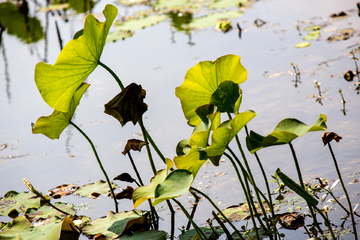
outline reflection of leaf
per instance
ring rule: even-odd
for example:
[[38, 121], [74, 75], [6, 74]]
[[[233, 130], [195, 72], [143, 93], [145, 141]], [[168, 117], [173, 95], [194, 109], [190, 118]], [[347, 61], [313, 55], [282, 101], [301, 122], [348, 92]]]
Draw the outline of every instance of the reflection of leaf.
[[304, 135], [308, 132], [317, 131], [323, 131], [327, 129], [326, 123], [327, 119], [325, 115], [321, 114], [312, 126], [309, 126], [300, 121], [296, 119], [290, 118], [285, 119], [278, 123], [273, 132], [266, 136], [263, 136], [252, 131], [250, 133], [249, 137], [246, 138], [246, 142], [248, 150], [253, 153], [265, 147], [277, 145], [287, 144], [295, 139]]
[[74, 239], [78, 239], [79, 236], [79, 232], [71, 219], [67, 217], [62, 221], [54, 219], [51, 223], [43, 225], [37, 227], [33, 226], [29, 220], [23, 215], [15, 218], [10, 226], [6, 226], [0, 234], [0, 239], [11, 239], [32, 240], [36, 239], [37, 240]]
[[126, 31], [144, 28], [150, 26], [151, 26], [165, 20], [168, 17], [165, 15], [150, 15], [152, 16], [147, 16], [136, 19], [131, 19], [120, 24], [117, 24], [116, 27], [117, 30]]
[[141, 85], [137, 85], [136, 83], [132, 83], [123, 90], [116, 96], [105, 105], [105, 110], [104, 112], [112, 116], [118, 120], [123, 127], [128, 121], [132, 121], [135, 126], [137, 121], [141, 118], [144, 112], [147, 111], [147, 104], [144, 103], [143, 100], [146, 94], [146, 91], [142, 89]]
[[81, 229], [83, 233], [87, 235], [92, 237], [98, 234], [102, 234], [110, 239], [115, 239], [124, 232], [135, 224], [142, 224], [146, 223], [146, 217], [143, 216], [147, 213], [140, 210], [133, 210], [131, 211], [124, 211], [116, 214], [110, 211], [106, 218], [99, 218], [94, 220], [90, 222], [85, 223]]
[[[189, 240], [194, 239], [194, 236], [198, 233], [193, 229], [187, 231], [182, 233], [179, 237], [180, 240]], [[212, 232], [212, 228], [210, 227], [199, 227], [204, 234], [205, 234], [207, 238], [209, 238]], [[213, 227], [215, 231], [219, 236], [224, 233], [224, 230], [219, 226], [215, 226]]]
[[0, 5], [0, 25], [5, 28], [7, 33], [11, 35], [15, 35], [17, 37], [22, 41], [26, 43], [31, 43], [39, 41], [43, 38], [43, 30], [40, 22], [37, 18], [31, 17], [22, 13], [16, 5], [10, 2], [2, 2]]
[[239, 84], [245, 81], [247, 76], [247, 72], [240, 62], [240, 57], [233, 55], [225, 55], [213, 61], [205, 61], [201, 62], [189, 69], [185, 77], [185, 79], [182, 85], [176, 88], [176, 96], [180, 99], [183, 111], [189, 125], [196, 126], [201, 122], [200, 118], [195, 111], [198, 107], [209, 103], [212, 95], [216, 90], [221, 82], [226, 81], [231, 81], [237, 84]]
[[141, 140], [133, 139], [129, 139], [131, 140], [128, 140], [126, 145], [122, 153], [124, 155], [125, 155], [131, 150], [135, 151], [139, 151], [140, 152], [142, 147], [148, 144], [148, 143]]
[[52, 114], [48, 116], [44, 116], [39, 118], [34, 126], [33, 125], [32, 132], [33, 134], [37, 134], [41, 133], [50, 138], [51, 139], [59, 139], [60, 135], [65, 128], [69, 125], [72, 118], [75, 112], [76, 108], [79, 104], [80, 100], [87, 89], [90, 85], [86, 83], [82, 83], [76, 91], [73, 96], [70, 102], [69, 112], [61, 112], [55, 109]]
[[0, 215], [3, 216], [9, 215], [9, 217], [15, 217], [19, 215], [19, 213], [25, 212], [27, 209], [32, 208], [39, 208], [40, 206], [40, 198], [37, 197], [34, 193], [30, 192], [25, 192], [19, 193], [15, 191], [10, 191], [5, 194], [3, 198], [0, 199]]
[[[106, 181], [100, 180], [95, 183], [93, 183], [87, 184], [79, 188], [74, 193], [83, 197], [88, 197], [97, 198], [99, 195], [108, 193], [110, 190], [109, 186]], [[116, 184], [111, 182], [113, 188], [117, 188], [117, 186]]]
[[[193, 21], [188, 25], [192, 28], [198, 29], [203, 28], [214, 26], [216, 26], [219, 20], [224, 19], [233, 19], [239, 17], [243, 15], [243, 12], [237, 10], [234, 10], [230, 11], [218, 12], [206, 15], [206, 16], [193, 19]], [[226, 80], [231, 80], [229, 79], [228, 79]]]
[[84, 33], [82, 36], [67, 43], [59, 55], [54, 65], [48, 64], [41, 62], [36, 65], [35, 70], [35, 82], [41, 95], [46, 103], [51, 107], [59, 111], [65, 112], [69, 111], [69, 104], [74, 93], [78, 88], [97, 66], [100, 59], [109, 29], [117, 14], [117, 8], [111, 5], [106, 5], [105, 9], [103, 12], [106, 18], [106, 22], [100, 22], [91, 14], [88, 15], [85, 20]]

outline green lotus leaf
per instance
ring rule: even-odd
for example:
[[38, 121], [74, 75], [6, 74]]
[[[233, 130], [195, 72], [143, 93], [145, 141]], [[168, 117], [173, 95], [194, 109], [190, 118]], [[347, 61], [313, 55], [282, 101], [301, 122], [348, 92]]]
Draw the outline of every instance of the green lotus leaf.
[[0, 232], [0, 239], [8, 239], [15, 240], [19, 239], [24, 240], [48, 240], [71, 239], [78, 239], [79, 235], [79, 232], [71, 219], [66, 217], [62, 221], [58, 219], [52, 219], [51, 223], [39, 226], [33, 226], [27, 218], [23, 215], [15, 218], [12, 224], [7, 226], [3, 228], [2, 232]]
[[[75, 194], [84, 197], [88, 197], [97, 198], [99, 195], [108, 193], [110, 190], [109, 186], [107, 182], [102, 180], [100, 180], [95, 183], [90, 183], [83, 186], [79, 188], [75, 191]], [[113, 189], [117, 188], [117, 186], [115, 183], [111, 182]]]
[[137, 29], [140, 29], [154, 25], [163, 21], [168, 17], [165, 15], [161, 15], [155, 14], [157, 15], [146, 16], [139, 18], [130, 19], [130, 20], [123, 22], [120, 24], [116, 25], [116, 29], [118, 30], [125, 31], [129, 31]]
[[109, 239], [113, 239], [117, 238], [134, 224], [144, 224], [146, 221], [146, 216], [144, 216], [147, 212], [139, 210], [134, 210], [130, 211], [124, 211], [116, 214], [110, 210], [106, 218], [99, 218], [89, 222], [85, 223], [81, 229], [83, 233], [92, 238], [97, 234], [101, 234], [105, 236]]
[[42, 39], [44, 35], [40, 20], [36, 18], [28, 16], [29, 15], [24, 16], [24, 15], [21, 11], [18, 6], [10, 2], [5, 2], [0, 3], [0, 25], [4, 28], [9, 35], [14, 35], [19, 38], [22, 42], [27, 43], [33, 43], [38, 41]]
[[[193, 19], [193, 20], [189, 25], [190, 28], [198, 29], [205, 28], [213, 26], [216, 26], [219, 20], [224, 19], [232, 19], [237, 18], [243, 15], [243, 12], [236, 10], [231, 10], [233, 11], [214, 12], [216, 13], [209, 14], [205, 16]], [[235, 81], [231, 79], [227, 79], [227, 80], [231, 80], [235, 82]]]
[[[59, 218], [65, 217], [65, 214], [60, 212], [52, 207], [53, 206], [45, 205], [37, 209], [28, 209], [25, 214], [26, 216], [31, 218], [32, 219], [36, 219], [41, 218], [45, 219], [50, 216], [51, 217], [55, 216]], [[72, 204], [57, 202], [53, 204], [55, 205], [54, 206], [70, 215], [74, 215], [75, 214], [75, 210], [73, 208], [73, 204]]]
[[168, 174], [168, 172], [173, 166], [173, 162], [169, 159], [165, 159], [167, 167], [167, 169], [162, 169], [158, 171], [157, 172], [154, 177], [151, 178], [150, 183], [148, 186], [143, 186], [136, 188], [134, 192], [133, 191], [133, 196], [134, 208], [136, 208], [143, 202], [149, 199], [154, 198], [155, 198], [155, 190], [157, 186], [165, 180]]
[[[234, 205], [230, 206], [223, 210], [222, 211], [223, 214], [227, 217], [229, 221], [242, 221], [242, 220], [250, 218], [251, 215], [250, 212], [248, 203], [241, 203], [238, 205]], [[255, 207], [258, 213], [258, 214], [262, 215], [262, 210], [259, 203], [258, 202], [254, 202]], [[264, 206], [265, 210], [266, 213], [270, 212], [270, 209], [266, 202], [263, 199], [262, 204]], [[219, 213], [218, 216], [220, 219], [224, 219], [223, 218]]]
[[134, 232], [136, 233], [130, 234], [124, 234], [118, 239], [121, 240], [142, 240], [146, 239], [157, 240], [166, 240], [167, 233], [163, 231], [155, 230], [152, 230], [148, 231], [142, 232], [138, 231]]
[[241, 235], [242, 233], [242, 238], [240, 238], [236, 232], [233, 232], [232, 234], [232, 238], [235, 240], [252, 240], [257, 238], [257, 234], [258, 234], [260, 239], [263, 239], [268, 238], [268, 234], [266, 230], [263, 228], [257, 228], [257, 232], [254, 227], [250, 229], [245, 231], [240, 231]]
[[223, 154], [227, 146], [239, 131], [251, 120], [256, 116], [256, 112], [250, 111], [239, 113], [231, 120], [226, 121], [219, 125], [214, 131], [211, 136], [212, 141], [209, 147], [203, 150], [207, 153], [207, 155], [214, 165], [217, 166], [219, 165], [220, 156]]
[[209, 6], [210, 9], [224, 9], [234, 7], [238, 7], [243, 3], [249, 2], [249, 0], [236, 0], [238, 1], [230, 0], [224, 0], [220, 1], [215, 1], [211, 4]]
[[246, 138], [246, 142], [248, 150], [252, 153], [254, 153], [262, 148], [277, 145], [287, 144], [295, 139], [304, 135], [308, 132], [317, 131], [325, 131], [327, 128], [326, 123], [327, 117], [321, 113], [319, 117], [316, 121], [311, 127], [302, 122], [298, 120], [293, 118], [289, 118], [285, 119], [278, 123], [273, 132], [266, 136], [263, 136], [253, 131], [250, 131], [250, 135]]
[[211, 104], [215, 105], [218, 109], [219, 112], [222, 112], [237, 113], [238, 109], [236, 109], [236, 104], [242, 93], [238, 85], [231, 81], [225, 81], [221, 83], [220, 83], [218, 87], [215, 92], [211, 95], [210, 102]]
[[[224, 230], [219, 226], [213, 226], [213, 229], [210, 227], [199, 227], [202, 232], [206, 235], [207, 239], [212, 239], [214, 238], [210, 238], [211, 234], [212, 234], [213, 230], [214, 229], [217, 235], [219, 236], [223, 234], [224, 232]], [[197, 233], [194, 228], [190, 230], [186, 231], [181, 234], [178, 239], [183, 240], [187, 240], [198, 239], [193, 237], [197, 235]]]
[[133, 36], [134, 32], [132, 31], [115, 31], [110, 33], [109, 33], [107, 37], [107, 42], [115, 42], [119, 40], [124, 40], [126, 38]]
[[184, 169], [176, 169], [169, 174], [164, 181], [157, 186], [155, 190], [155, 198], [153, 202], [153, 206], [154, 206], [162, 202], [162, 201], [174, 198], [184, 194], [188, 191], [193, 181], [193, 176], [192, 172], [189, 171]]
[[85, 0], [81, 1], [75, 0], [68, 0], [69, 6], [69, 7], [73, 9], [78, 13], [83, 13], [91, 11], [91, 10], [94, 6], [96, 2], [93, 0]]
[[25, 192], [19, 193], [15, 191], [10, 191], [5, 194], [3, 198], [0, 199], [0, 215], [3, 216], [9, 215], [8, 216], [13, 218], [26, 211], [30, 208], [39, 208], [41, 205], [41, 199], [31, 192]]
[[213, 61], [203, 61], [188, 70], [186, 74], [185, 79], [182, 85], [176, 88], [176, 96], [180, 99], [183, 111], [189, 125], [196, 126], [201, 122], [200, 118], [195, 111], [198, 107], [209, 103], [213, 93], [215, 92], [220, 84], [225, 81], [231, 81], [237, 84], [240, 84], [246, 80], [247, 72], [240, 62], [240, 57], [233, 55], [225, 55]]
[[52, 114], [48, 116], [43, 116], [38, 119], [35, 124], [32, 128], [32, 133], [35, 134], [39, 134], [39, 133], [43, 134], [51, 139], [59, 139], [60, 135], [65, 128], [69, 125], [72, 118], [76, 109], [80, 102], [80, 100], [87, 89], [91, 85], [86, 83], [82, 83], [76, 91], [73, 96], [70, 103], [70, 107], [68, 112], [61, 112], [55, 109]]
[[280, 169], [278, 168], [276, 171], [277, 176], [281, 179], [284, 184], [299, 195], [303, 198], [309, 203], [314, 206], [315, 206], [318, 204], [318, 200], [317, 200], [304, 189], [298, 184], [293, 181], [293, 180], [283, 173], [282, 173]]
[[35, 82], [41, 95], [46, 103], [55, 110], [66, 112], [70, 111], [70, 102], [74, 93], [78, 88], [97, 66], [101, 56], [110, 27], [117, 14], [117, 7], [107, 4], [103, 13], [106, 18], [106, 22], [99, 22], [91, 13], [85, 18], [84, 34], [81, 36], [68, 42], [60, 53], [54, 65], [49, 64], [42, 62], [38, 63], [35, 68]]
[[207, 156], [206, 152], [202, 151], [201, 152], [197, 146], [192, 146], [190, 150], [187, 154], [182, 156], [178, 156], [174, 158], [174, 162], [178, 170], [179, 169], [184, 169], [188, 170], [193, 173], [193, 178], [195, 178], [198, 172], [201, 167], [206, 161], [208, 157]]

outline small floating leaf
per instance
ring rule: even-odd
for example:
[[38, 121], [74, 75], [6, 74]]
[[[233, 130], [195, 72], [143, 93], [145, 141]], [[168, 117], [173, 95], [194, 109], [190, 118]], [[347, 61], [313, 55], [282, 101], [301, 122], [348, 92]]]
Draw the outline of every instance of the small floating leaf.
[[25, 192], [19, 193], [15, 191], [10, 191], [5, 194], [3, 198], [0, 199], [0, 216], [4, 216], [8, 215], [8, 216], [13, 218], [26, 211], [27, 209], [32, 208], [39, 208], [41, 205], [41, 199], [31, 192]]
[[63, 184], [63, 185], [55, 187], [55, 188], [49, 190], [49, 196], [50, 196], [57, 199], [67, 195], [71, 194], [80, 186], [78, 186], [74, 184]]
[[[36, 219], [40, 218], [45, 219], [49, 217], [55, 216], [59, 218], [65, 217], [65, 214], [60, 212], [52, 207], [53, 206], [45, 205], [37, 209], [28, 209], [25, 214], [25, 215], [33, 220]], [[60, 202], [56, 202], [55, 201], [54, 206], [70, 215], [74, 215], [75, 214], [75, 210], [73, 208], [73, 204], [64, 203]]]
[[296, 44], [295, 43], [295, 47], [300, 48], [302, 48], [310, 46], [310, 42], [300, 42]]
[[133, 36], [134, 32], [130, 31], [122, 31], [118, 30], [120, 31], [115, 31], [108, 34], [106, 41], [109, 42], [115, 42], [119, 40], [123, 40], [129, 37]]
[[[230, 11], [218, 12], [206, 15], [206, 16], [193, 19], [193, 20], [189, 25], [189, 27], [197, 29], [199, 29], [214, 26], [218, 23], [219, 20], [224, 19], [233, 19], [239, 17], [243, 15], [243, 12], [237, 10], [234, 10]], [[231, 79], [226, 79], [229, 80]]]
[[147, 16], [136, 19], [131, 19], [129, 20], [116, 25], [116, 29], [122, 31], [129, 31], [137, 29], [141, 29], [147, 27], [148, 27], [161, 22], [165, 20], [168, 17], [165, 15], [150, 15], [152, 16]]
[[[179, 235], [179, 239], [182, 240], [190, 240], [194, 239], [194, 238], [197, 234], [197, 232], [193, 229], [186, 231]], [[213, 231], [211, 227], [199, 227], [202, 232], [206, 235], [207, 239], [211, 239], [209, 238], [212, 232]], [[213, 227], [215, 231], [219, 236], [223, 234], [224, 232], [224, 230], [219, 226], [215, 226]]]
[[312, 32], [305, 36], [303, 39], [307, 41], [310, 40], [315, 40], [319, 38], [320, 36], [320, 31], [317, 30], [317, 31]]
[[[83, 186], [79, 188], [75, 191], [75, 194], [84, 197], [88, 197], [97, 198], [99, 195], [108, 193], [110, 190], [109, 186], [106, 181], [100, 180], [95, 183], [90, 183]], [[117, 188], [117, 186], [116, 184], [111, 182], [113, 189]]]
[[[240, 221], [246, 219], [250, 217], [250, 212], [249, 207], [247, 203], [241, 203], [241, 204], [228, 207], [226, 209], [222, 210], [222, 213], [231, 221]], [[258, 202], [254, 202], [254, 204], [256, 208], [258, 213], [261, 215], [262, 213], [260, 205]], [[269, 212], [270, 210], [265, 201], [262, 202], [266, 212]], [[222, 218], [222, 217], [219, 213], [218, 216], [221, 220]]]

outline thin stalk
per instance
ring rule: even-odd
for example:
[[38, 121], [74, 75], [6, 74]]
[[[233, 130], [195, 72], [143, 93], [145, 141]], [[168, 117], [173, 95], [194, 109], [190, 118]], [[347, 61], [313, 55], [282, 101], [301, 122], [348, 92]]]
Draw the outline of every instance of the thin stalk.
[[219, 224], [224, 231], [226, 235], [228, 240], [233, 240], [233, 237], [232, 236], [224, 224], [219, 218], [213, 210], [212, 213], [212, 214], [214, 218]]
[[70, 120], [70, 124], [76, 128], [87, 140], [91, 146], [92, 149], [99, 165], [105, 177], [112, 194], [112, 196], [114, 200], [115, 205], [116, 213], [118, 213], [118, 205], [117, 201], [115, 197], [114, 191], [112, 187], [111, 183], [107, 174], [103, 166], [96, 150], [94, 145], [91, 140], [76, 124], [71, 121]]
[[336, 238], [333, 231], [330, 223], [328, 219], [317, 206], [313, 206], [316, 210], [322, 217], [324, 219], [325, 223], [329, 230], [333, 240], [337, 239]]
[[199, 190], [195, 188], [191, 187], [190, 186], [190, 190], [198, 193], [207, 199], [210, 203], [217, 211], [222, 217], [225, 221], [229, 223], [229, 224], [238, 235], [239, 236], [241, 240], [245, 240], [244, 239], [238, 229], [233, 225], [231, 221], [228, 220], [228, 219], [223, 213], [212, 200], [211, 198], [206, 195], [206, 194]]
[[354, 233], [355, 237], [355, 240], [357, 240], [358, 239], [357, 234], [356, 225], [353, 213], [351, 202], [348, 194], [344, 183], [341, 176], [340, 170], [338, 166], [337, 161], [335, 157], [334, 153], [330, 144], [330, 142], [329, 141], [328, 146], [330, 151], [334, 162], [335, 168], [337, 172], [341, 185], [346, 196], [347, 201], [349, 209], [351, 219]]
[[127, 152], [129, 158], [134, 170], [141, 185], [142, 186], [144, 186], [144, 184], [138, 171], [134, 161], [131, 155], [130, 151], [128, 151], [128, 154]]
[[332, 197], [335, 202], [348, 214], [349, 217], [350, 213], [341, 203], [340, 203], [336, 197], [332, 192], [333, 191], [328, 191], [328, 192]]
[[[293, 157], [295, 163], [296, 171], [297, 169], [298, 178], [301, 186], [305, 191], [305, 187], [302, 178], [302, 176], [298, 161], [296, 155], [295, 151], [291, 142], [289, 142], [289, 144]], [[323, 232], [319, 225], [319, 223], [317, 221], [316, 216], [312, 208], [311, 203], [310, 205], [308, 201], [306, 201], [311, 214], [315, 225], [318, 229], [321, 234], [323, 234]]]
[[[251, 194], [251, 190], [249, 185], [249, 181], [253, 185], [254, 181], [251, 181], [251, 178], [243, 167], [240, 161], [237, 157], [235, 153], [228, 147], [227, 146], [227, 150], [229, 150], [232, 156], [233, 156], [240, 167], [243, 174], [245, 180], [245, 184], [249, 198], [249, 201], [253, 209], [253, 211], [260, 224], [263, 229], [270, 229], [268, 222], [266, 222], [267, 226], [267, 228], [266, 228], [261, 219], [259, 214], [258, 213], [252, 197]], [[258, 198], [259, 205], [260, 207], [262, 206], [262, 202], [260, 196], [258, 195], [257, 194]], [[256, 193], [260, 192], [259, 191], [255, 184], [254, 188]], [[266, 218], [266, 213], [263, 207], [262, 208], [263, 214]], [[272, 239], [272, 235], [270, 233], [269, 235], [270, 239]]]
[[200, 239], [207, 240], [207, 237], [206, 236], [202, 231], [192, 219], [188, 212], [187, 211], [182, 205], [180, 202], [173, 198], [172, 200], [181, 208], [183, 212], [192, 224], [194, 228], [194, 229], [197, 233], [197, 235], [198, 235]]
[[[155, 165], [153, 160], [150, 148], [148, 144], [145, 144], [148, 156], [151, 166], [152, 170], [155, 176], [156, 170]], [[146, 130], [143, 123], [143, 122], [141, 117], [138, 121], [140, 127], [142, 132], [143, 137], [145, 142], [148, 142], [146, 131]]]
[[155, 143], [148, 132], [146, 131], [148, 130], [144, 129], [146, 134], [147, 138], [151, 145], [162, 160], [165, 164], [166, 163], [165, 160], [165, 158]]
[[[272, 216], [273, 219], [275, 215], [272, 201], [270, 189], [268, 181], [266, 175], [265, 171], [261, 162], [256, 152], [254, 154], [255, 156], [262, 173], [267, 190], [268, 198], [270, 205], [269, 205]], [[248, 137], [249, 137], [249, 135], [248, 130], [246, 124], [245, 126], [245, 130]]]
[[124, 90], [124, 87], [121, 81], [118, 77], [109, 67], [104, 64], [103, 64], [99, 59], [98, 64], [104, 68], [114, 77], [121, 89], [122, 90]]
[[[200, 199], [194, 192], [190, 191], [190, 192], [193, 196], [195, 199], [195, 204], [194, 202], [193, 207], [190, 217], [191, 215], [192, 220], [194, 217], [194, 215], [195, 213]], [[186, 227], [186, 230], [189, 230], [190, 228], [191, 223], [189, 220], [188, 223]]]
[[172, 206], [170, 201], [168, 200], [166, 200], [168, 206], [171, 213], [171, 233], [170, 240], [173, 240], [174, 238], [175, 221], [175, 212]]

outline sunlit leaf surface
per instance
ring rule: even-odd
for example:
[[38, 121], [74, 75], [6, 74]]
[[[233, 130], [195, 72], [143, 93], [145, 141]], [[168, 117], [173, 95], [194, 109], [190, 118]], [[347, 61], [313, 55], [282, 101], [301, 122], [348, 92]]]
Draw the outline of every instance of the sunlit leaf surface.
[[41, 207], [40, 198], [35, 195], [34, 193], [30, 192], [25, 192], [19, 193], [15, 191], [10, 191], [5, 194], [3, 198], [0, 199], [0, 214], [1, 216], [5, 216], [7, 215], [11, 217], [15, 217], [24, 212], [28, 209], [31, 208], [37, 208]]
[[90, 85], [86, 83], [82, 83], [76, 91], [73, 96], [70, 102], [70, 107], [68, 112], [61, 112], [55, 109], [52, 114], [48, 116], [43, 116], [39, 118], [34, 126], [33, 125], [32, 132], [34, 134], [39, 134], [39, 133], [43, 134], [51, 139], [59, 139], [60, 135], [65, 128], [69, 125], [72, 118], [75, 112], [76, 108], [79, 104], [80, 100], [87, 89]]
[[117, 14], [117, 8], [111, 5], [106, 5], [105, 9], [103, 13], [106, 18], [106, 22], [100, 22], [91, 14], [88, 15], [85, 20], [84, 32], [82, 36], [67, 43], [59, 55], [54, 65], [49, 64], [42, 62], [38, 63], [35, 68], [35, 82], [41, 95], [46, 103], [51, 107], [59, 111], [66, 112], [70, 110], [70, 102], [76, 89], [79, 87], [97, 66], [101, 56], [106, 39], [108, 33], [112, 23]]
[[250, 131], [250, 136], [246, 138], [246, 142], [248, 150], [253, 153], [263, 148], [276, 145], [280, 145], [289, 143], [295, 139], [304, 135], [308, 132], [317, 131], [325, 131], [327, 128], [326, 124], [327, 119], [325, 115], [321, 114], [318, 118], [313, 125], [309, 126], [302, 122], [296, 119], [290, 118], [285, 119], [278, 123], [273, 132], [266, 136], [263, 136], [253, 131]]
[[[50, 216], [50, 217], [55, 216], [60, 218], [65, 216], [65, 214], [60, 212], [52, 207], [48, 205], [44, 205], [38, 209], [28, 209], [26, 212], [26, 216], [30, 217], [31, 219], [44, 218], [44, 219]], [[63, 203], [59, 202], [55, 202], [57, 203], [54, 203], [54, 206], [67, 213], [70, 215], [74, 215], [75, 214], [75, 210], [73, 208], [73, 204]]]
[[[88, 197], [97, 198], [99, 195], [108, 193], [110, 190], [109, 186], [107, 182], [102, 180], [100, 180], [95, 183], [93, 183], [87, 184], [77, 189], [75, 192], [76, 195], [79, 195], [83, 197]], [[116, 184], [111, 182], [113, 189], [117, 188], [117, 186]]]

